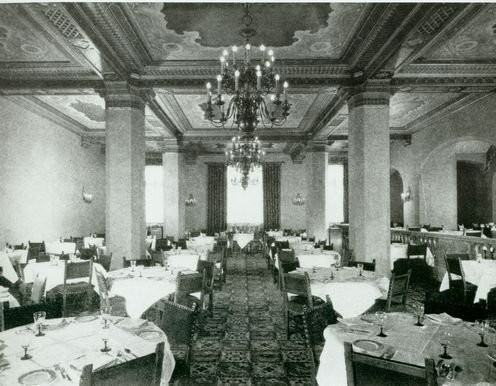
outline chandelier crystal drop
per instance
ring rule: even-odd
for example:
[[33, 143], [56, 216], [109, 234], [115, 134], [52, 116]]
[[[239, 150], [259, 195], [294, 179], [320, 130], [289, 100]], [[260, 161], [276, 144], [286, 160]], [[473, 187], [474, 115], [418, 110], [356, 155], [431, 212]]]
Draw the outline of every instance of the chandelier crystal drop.
[[233, 184], [240, 183], [245, 190], [251, 182], [253, 184], [257, 182], [249, 177], [249, 173], [254, 171], [254, 169], [261, 166], [263, 162], [264, 151], [261, 150], [261, 144], [257, 137], [254, 138], [250, 135], [246, 135], [232, 138], [232, 146], [231, 150], [226, 151], [226, 166], [232, 166], [240, 176], [240, 181], [231, 181]]
[[228, 121], [232, 120], [231, 127], [235, 126], [244, 133], [253, 133], [260, 122], [264, 127], [280, 126], [284, 124], [289, 113], [290, 107], [287, 97], [288, 82], [282, 80], [275, 68], [275, 58], [273, 50], [267, 49], [263, 44], [259, 46], [258, 50], [254, 49], [249, 42], [251, 37], [257, 32], [251, 27], [252, 19], [248, 12], [248, 5], [246, 5], [242, 21], [245, 26], [241, 30], [241, 34], [245, 39], [244, 52], [240, 57], [237, 46], [233, 46], [230, 51], [224, 50], [220, 59], [220, 73], [217, 77], [217, 87], [213, 88], [211, 83], [207, 82], [207, 100], [206, 117], [215, 127], [224, 127]]

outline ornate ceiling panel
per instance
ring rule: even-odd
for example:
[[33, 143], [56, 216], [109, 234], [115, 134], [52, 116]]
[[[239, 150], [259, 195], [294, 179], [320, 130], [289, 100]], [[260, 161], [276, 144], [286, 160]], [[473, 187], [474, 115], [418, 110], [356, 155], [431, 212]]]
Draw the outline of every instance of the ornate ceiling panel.
[[427, 61], [462, 61], [493, 60], [496, 56], [496, 4], [490, 4], [475, 17], [465, 26], [453, 35], [441, 41], [425, 54], [423, 59]]
[[16, 5], [3, 5], [0, 14], [0, 62], [67, 62], [71, 59], [63, 53], [53, 42], [48, 40], [45, 36], [34, 29], [32, 24], [28, 20], [22, 13], [22, 5], [18, 4]]
[[[155, 61], [172, 60], [217, 60], [223, 49], [233, 45], [243, 44], [244, 40], [238, 33], [241, 27], [241, 18], [245, 12], [241, 4], [212, 4], [190, 3], [186, 4], [170, 3], [129, 3], [128, 6], [138, 25]], [[266, 46], [276, 48], [275, 53], [277, 59], [325, 58], [338, 60], [352, 37], [363, 16], [367, 4], [332, 4], [332, 11], [329, 3], [296, 4], [252, 4], [249, 11], [253, 17], [253, 27], [257, 30], [257, 34], [252, 40], [253, 45], [258, 46], [263, 42]]]
[[[186, 95], [175, 95], [175, 98], [179, 106], [188, 120], [192, 129], [206, 129], [213, 128], [210, 122], [205, 119], [206, 99], [205, 94], [197, 95]], [[285, 128], [298, 128], [308, 110], [316, 98], [317, 94], [288, 94], [288, 101], [292, 104], [289, 117], [284, 125]]]

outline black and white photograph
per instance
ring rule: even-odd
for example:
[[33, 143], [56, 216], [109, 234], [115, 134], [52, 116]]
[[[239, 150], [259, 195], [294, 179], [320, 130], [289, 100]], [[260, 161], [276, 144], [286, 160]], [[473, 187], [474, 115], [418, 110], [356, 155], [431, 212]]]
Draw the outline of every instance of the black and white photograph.
[[103, 2], [92, 1], [20, 2], [0, 2], [0, 386], [307, 386], [496, 385], [496, 2], [285, 2], [235, 1]]

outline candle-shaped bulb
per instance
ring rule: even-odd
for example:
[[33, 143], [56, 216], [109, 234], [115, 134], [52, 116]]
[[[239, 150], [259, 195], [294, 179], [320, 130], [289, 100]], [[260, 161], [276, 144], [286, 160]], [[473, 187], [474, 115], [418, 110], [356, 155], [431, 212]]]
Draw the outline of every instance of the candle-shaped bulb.
[[274, 62], [275, 61], [275, 57], [273, 56], [271, 56], [271, 61]]
[[268, 53], [269, 56], [273, 56], [274, 55], [273, 50], [269, 50]]
[[260, 70], [259, 69], [256, 73], [257, 78], [256, 82], [257, 90], [260, 90], [261, 88], [261, 78], [262, 74]]
[[207, 82], [206, 85], [207, 90], [210, 90], [211, 88], [211, 83], [209, 82]]
[[217, 79], [218, 82], [222, 80], [222, 76], [221, 75], [217, 75], [216, 79]]
[[235, 72], [235, 91], [238, 91], [239, 87], [239, 79], [240, 73], [237, 69]]
[[260, 65], [256, 65], [256, 66], [255, 68], [257, 72], [261, 70], [261, 69]]
[[233, 46], [232, 49], [233, 52], [237, 52], [238, 49], [237, 46]]
[[266, 47], [262, 44], [261, 46], [260, 44], [260, 51], [263, 51], [261, 52], [265, 51]]
[[287, 89], [289, 85], [287, 81], [286, 80], [283, 84], [284, 89], [286, 90]]
[[239, 77], [240, 75], [240, 74], [239, 70], [236, 70], [235, 73], [235, 77]]
[[216, 80], [217, 79], [218, 88], [218, 92], [219, 96], [221, 94], [222, 82], [222, 77], [221, 75], [217, 75], [217, 76]]
[[245, 49], [248, 50], [252, 49], [251, 48], [251, 46], [249, 43], [245, 45]]
[[275, 83], [275, 90], [276, 94], [280, 95], [279, 94], [279, 84], [280, 76], [281, 75], [277, 74], [275, 76], [276, 85]]
[[270, 98], [270, 99], [272, 102], [275, 101], [275, 95], [271, 95]]
[[280, 75], [278, 74], [276, 74], [275, 77], [276, 82], [278, 82], [280, 79]]
[[266, 61], [265, 64], [266, 67], [269, 68], [270, 68], [270, 64], [271, 65], [269, 61]]
[[223, 56], [220, 57], [220, 62], [223, 63], [225, 63], [225, 57]]
[[227, 56], [226, 57], [228, 56], [228, 52], [225, 48], [223, 51], [223, 56]]

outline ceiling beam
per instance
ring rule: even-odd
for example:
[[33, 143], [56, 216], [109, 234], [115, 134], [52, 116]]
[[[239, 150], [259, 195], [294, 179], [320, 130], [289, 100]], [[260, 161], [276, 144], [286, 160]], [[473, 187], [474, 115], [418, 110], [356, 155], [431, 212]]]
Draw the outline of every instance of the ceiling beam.
[[158, 102], [157, 103], [156, 97], [155, 93], [148, 93], [147, 96], [147, 102], [149, 107], [155, 115], [163, 124], [168, 133], [174, 137], [178, 139], [182, 138], [183, 133], [173, 122], [167, 115], [163, 110]]
[[[410, 141], [411, 143], [412, 135], [410, 134], [394, 133], [390, 133], [390, 140], [405, 141]], [[328, 137], [328, 141], [347, 141], [348, 139], [348, 135], [346, 134], [340, 134], [336, 135], [331, 135]]]

